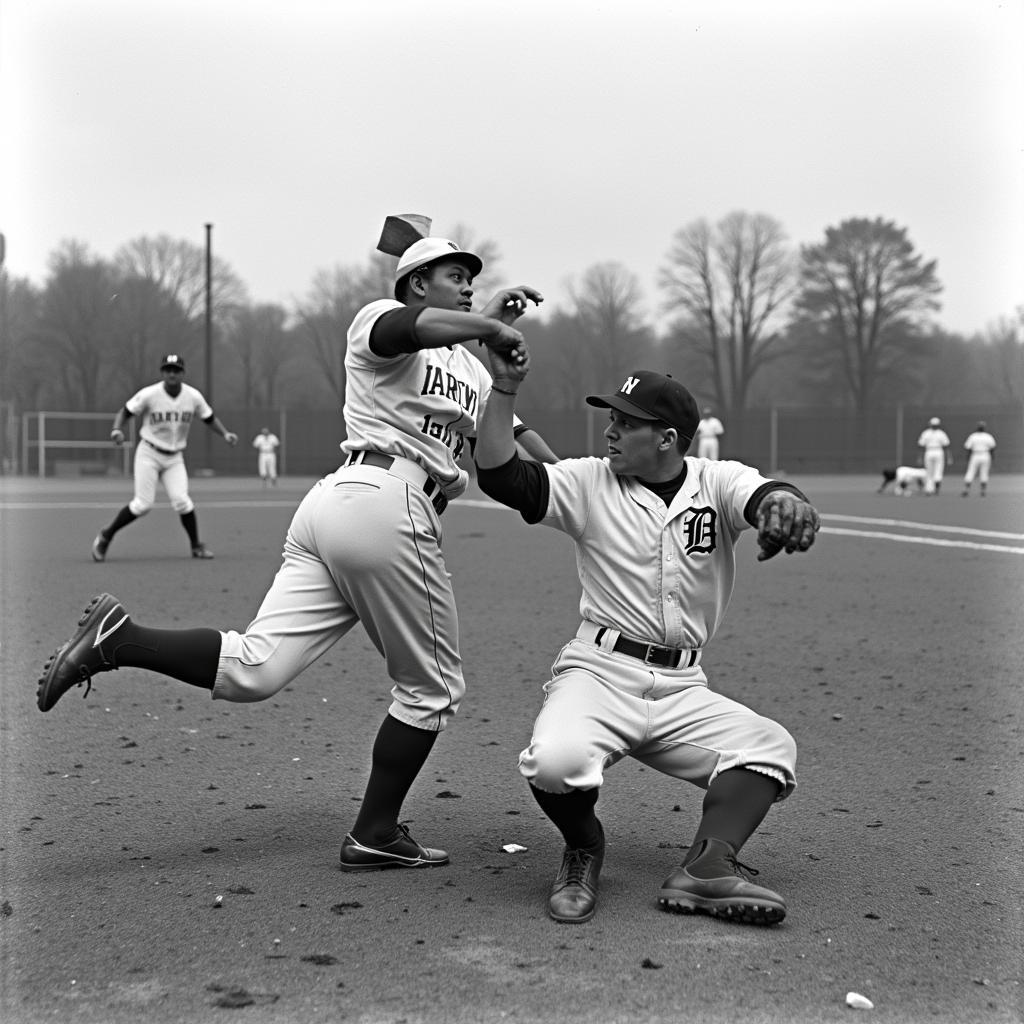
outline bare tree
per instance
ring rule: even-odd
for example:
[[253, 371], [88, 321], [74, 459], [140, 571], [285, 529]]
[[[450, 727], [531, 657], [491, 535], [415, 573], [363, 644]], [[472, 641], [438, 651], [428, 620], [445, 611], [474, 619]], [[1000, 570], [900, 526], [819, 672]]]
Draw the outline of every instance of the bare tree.
[[1013, 317], [1000, 317], [986, 328], [982, 340], [990, 357], [985, 378], [993, 393], [1008, 404], [1024, 404], [1024, 306], [1019, 306]]
[[716, 404], [736, 425], [729, 428], [734, 437], [741, 432], [742, 419], [754, 377], [773, 359], [782, 355], [781, 312], [793, 289], [794, 263], [782, 226], [768, 215], [732, 212], [713, 227], [703, 218], [677, 231], [658, 280], [666, 296], [665, 309], [679, 318], [671, 334], [678, 343], [698, 351], [709, 370]]
[[37, 323], [42, 294], [26, 279], [12, 278], [6, 269], [0, 269], [0, 401], [14, 402], [21, 409], [37, 407], [39, 394], [45, 387], [50, 375], [45, 359], [41, 359], [37, 347], [32, 343], [37, 334]]
[[262, 304], [240, 310], [231, 327], [226, 339], [234, 353], [239, 372], [236, 382], [239, 400], [246, 407], [272, 408], [278, 403], [278, 387], [282, 369], [295, 353], [287, 326], [287, 313], [280, 305]]
[[801, 247], [801, 279], [796, 314], [816, 325], [840, 366], [855, 408], [863, 413], [871, 407], [880, 378], [905, 355], [905, 347], [927, 324], [929, 314], [940, 306], [935, 297], [941, 290], [934, 260], [925, 264], [908, 239], [906, 230], [884, 219], [853, 218], [826, 229], [824, 243]]
[[49, 264], [50, 275], [42, 297], [38, 326], [37, 341], [47, 351], [52, 378], [52, 392], [45, 396], [67, 410], [99, 410], [106, 358], [109, 353], [113, 322], [113, 306], [117, 283], [115, 271], [110, 264], [92, 257], [84, 243], [67, 239], [51, 256]]
[[643, 294], [636, 275], [618, 262], [610, 261], [593, 265], [585, 271], [579, 281], [570, 281], [568, 288], [576, 328], [568, 334], [577, 338], [585, 358], [576, 360], [574, 378], [581, 392], [588, 388], [607, 389], [618, 385], [632, 369], [643, 363], [652, 344], [653, 335], [642, 314]]

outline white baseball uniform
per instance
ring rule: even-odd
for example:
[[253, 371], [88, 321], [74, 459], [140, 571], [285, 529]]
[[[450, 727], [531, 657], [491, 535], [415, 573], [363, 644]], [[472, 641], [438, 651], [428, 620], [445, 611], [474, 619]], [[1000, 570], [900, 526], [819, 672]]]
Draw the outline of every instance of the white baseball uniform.
[[133, 515], [141, 516], [151, 509], [155, 501], [157, 481], [162, 483], [175, 513], [186, 514], [195, 508], [188, 492], [189, 481], [183, 455], [192, 421], [197, 418], [203, 421], [214, 414], [202, 393], [183, 382], [177, 395], [170, 395], [162, 382], [143, 387], [125, 403], [125, 408], [139, 419], [139, 441], [133, 462], [134, 476], [134, 495], [128, 506]]
[[994, 436], [987, 431], [978, 430], [971, 433], [967, 438], [964, 445], [965, 449], [970, 453], [964, 479], [964, 484], [968, 485], [972, 483], [976, 476], [981, 484], [987, 484], [992, 460], [992, 452], [997, 445]]
[[719, 436], [724, 433], [724, 426], [718, 418], [713, 416], [706, 416], [701, 418], [697, 425], [696, 434], [698, 442], [697, 457], [717, 460], [719, 456]]
[[258, 452], [258, 474], [263, 480], [277, 480], [277, 450], [281, 441], [272, 433], [265, 433], [261, 431], [254, 439], [252, 443]]
[[911, 494], [911, 484], [922, 488], [927, 482], [927, 470], [923, 468], [900, 466], [895, 469], [894, 488], [896, 494], [907, 496]]
[[927, 474], [925, 489], [927, 493], [934, 493], [937, 485], [941, 484], [944, 474], [946, 459], [945, 449], [950, 445], [950, 440], [947, 434], [939, 427], [928, 427], [919, 435], [918, 446], [924, 449], [923, 458], [923, 464]]
[[[571, 459], [544, 466], [550, 484], [547, 507], [540, 522], [573, 538], [580, 581], [582, 626], [556, 658], [529, 746], [520, 755], [520, 772], [538, 789], [558, 793], [601, 786], [604, 770], [628, 754], [655, 769], [705, 788], [720, 772], [740, 766], [769, 775], [781, 784], [780, 800], [795, 788], [796, 743], [782, 726], [711, 690], [700, 664], [701, 653], [719, 626], [731, 596], [735, 578], [735, 546], [742, 531], [751, 525], [744, 516], [753, 500], [777, 485], [741, 463], [686, 457], [686, 478], [669, 506], [634, 478], [614, 475], [605, 458]], [[676, 668], [650, 661], [652, 644], [679, 658]], [[622, 640], [633, 641], [640, 656], [614, 650]]]
[[[475, 437], [478, 419], [492, 383], [488, 371], [462, 345], [426, 349], [390, 357], [377, 356], [368, 345], [373, 325], [382, 314], [404, 306], [396, 300], [382, 299], [361, 308], [350, 327], [345, 361], [347, 382], [344, 411], [348, 437], [342, 445], [346, 463], [312, 487], [296, 511], [286, 537], [282, 565], [255, 618], [244, 633], [224, 632], [213, 697], [237, 701], [262, 700], [278, 692], [360, 621], [383, 657], [392, 682], [390, 714], [401, 722], [426, 730], [441, 731], [456, 712], [465, 690], [458, 640], [457, 609], [443, 555], [440, 513], [449, 500], [465, 492], [469, 475], [456, 464], [468, 437]], [[394, 460], [386, 469], [376, 463]]]

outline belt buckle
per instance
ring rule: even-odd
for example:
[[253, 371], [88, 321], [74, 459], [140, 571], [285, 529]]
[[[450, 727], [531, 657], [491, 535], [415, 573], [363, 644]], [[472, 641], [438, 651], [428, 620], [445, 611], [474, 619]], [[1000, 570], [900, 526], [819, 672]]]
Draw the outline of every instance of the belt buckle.
[[648, 643], [646, 646], [646, 652], [643, 660], [648, 664], [652, 662], [656, 650], [661, 650], [661, 648], [654, 644]]

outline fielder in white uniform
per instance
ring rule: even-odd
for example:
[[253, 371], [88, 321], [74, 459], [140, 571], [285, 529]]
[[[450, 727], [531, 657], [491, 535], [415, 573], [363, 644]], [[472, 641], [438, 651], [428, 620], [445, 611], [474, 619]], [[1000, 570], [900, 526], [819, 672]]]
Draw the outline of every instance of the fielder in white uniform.
[[233, 446], [237, 443], [237, 435], [225, 428], [200, 392], [182, 381], [186, 365], [180, 355], [168, 354], [161, 362], [162, 382], [145, 387], [132, 396], [116, 414], [110, 437], [118, 447], [125, 442], [124, 426], [130, 417], [139, 417], [139, 439], [134, 458], [134, 494], [132, 500], [118, 512], [113, 521], [95, 536], [91, 551], [94, 561], [104, 562], [111, 541], [117, 532], [149, 511], [155, 502], [157, 482], [161, 482], [174, 511], [178, 513], [189, 539], [192, 557], [209, 560], [214, 554], [200, 541], [184, 456], [190, 427], [194, 419], [201, 420]]
[[253, 440], [253, 447], [257, 449], [258, 455], [258, 472], [264, 487], [277, 485], [277, 452], [280, 442], [276, 435], [271, 432], [268, 427], [263, 427], [260, 432]]
[[594, 810], [607, 770], [625, 756], [706, 790], [701, 821], [684, 862], [662, 885], [659, 905], [674, 912], [700, 911], [735, 921], [771, 925], [785, 917], [785, 902], [777, 893], [746, 881], [736, 855], [775, 802], [788, 796], [795, 787], [796, 742], [781, 725], [710, 689], [701, 663], [704, 650], [722, 621], [735, 580], [735, 546], [743, 530], [757, 526], [761, 561], [777, 553], [809, 550], [819, 527], [818, 514], [796, 487], [768, 479], [743, 463], [686, 457], [699, 417], [690, 392], [670, 377], [647, 371], [631, 372], [616, 394], [588, 397], [588, 404], [610, 410], [606, 458], [567, 459], [549, 466], [519, 459], [512, 444], [513, 397], [526, 369], [491, 355], [495, 387], [504, 389], [484, 412], [475, 456], [482, 490], [520, 511], [526, 521], [556, 528], [573, 539], [581, 588], [580, 627], [556, 658], [529, 746], [520, 755], [519, 767], [539, 805], [563, 835], [566, 847], [547, 903], [555, 922], [580, 923], [594, 916], [606, 838]]
[[[354, 825], [341, 846], [343, 870], [435, 866], [449, 862], [447, 852], [419, 845], [398, 821], [402, 804], [438, 736], [455, 715], [465, 690], [459, 645], [456, 603], [441, 547], [443, 510], [467, 487], [468, 473], [457, 462], [490, 397], [492, 383], [486, 367], [462, 345], [478, 339], [515, 361], [524, 350], [522, 334], [511, 325], [540, 294], [528, 285], [499, 291], [479, 314], [471, 312], [472, 281], [482, 268], [482, 260], [443, 238], [425, 238], [411, 245], [398, 261], [394, 298], [373, 301], [357, 313], [347, 336], [344, 464], [314, 485], [296, 510], [286, 536], [282, 564], [252, 623], [242, 632], [208, 629], [162, 630], [133, 623], [118, 600], [107, 593], [94, 598], [71, 638], [48, 661], [38, 687], [37, 706], [48, 712], [66, 691], [98, 673], [128, 666], [146, 668], [211, 691], [214, 699], [244, 702], [270, 699], [360, 622], [385, 661], [393, 699], [373, 745], [370, 778]], [[538, 434], [518, 423], [515, 431], [525, 454], [552, 462], [557, 458]]]
[[724, 427], [720, 420], [713, 415], [712, 409], [706, 407], [696, 429], [696, 435], [698, 443], [697, 452], [698, 457], [715, 460], [719, 459], [719, 438], [724, 432]]
[[929, 426], [919, 435], [918, 446], [923, 450], [923, 466], [927, 474], [925, 486], [925, 494], [939, 494], [945, 468], [952, 465], [952, 459], [949, 452], [950, 440], [945, 431], [941, 429], [940, 418], [934, 417], [929, 420]]
[[963, 497], [969, 496], [971, 485], [976, 476], [979, 480], [980, 496], [986, 496], [993, 451], [996, 446], [996, 440], [988, 430], [985, 421], [979, 421], [975, 430], [966, 438], [964, 446], [969, 453], [968, 463], [964, 478]]
[[894, 493], [900, 496], [910, 496], [912, 486], [919, 492], [923, 490], [927, 479], [927, 471], [923, 468], [904, 466], [899, 466], [892, 469], [883, 469], [882, 481], [877, 491], [880, 494], [884, 492], [890, 484], [893, 484]]

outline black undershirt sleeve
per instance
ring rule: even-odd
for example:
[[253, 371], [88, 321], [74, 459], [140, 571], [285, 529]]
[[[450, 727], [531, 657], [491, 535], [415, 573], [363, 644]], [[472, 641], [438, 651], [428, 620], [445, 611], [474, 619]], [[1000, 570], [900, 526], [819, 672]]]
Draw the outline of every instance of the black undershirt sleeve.
[[377, 318], [370, 330], [369, 348], [376, 355], [383, 358], [389, 358], [418, 351], [423, 347], [416, 334], [415, 323], [425, 306], [405, 306], [387, 311]]
[[501, 466], [488, 469], [477, 467], [478, 483], [484, 493], [502, 504], [518, 510], [526, 522], [532, 524], [539, 522], [545, 515], [549, 499], [550, 487], [547, 473], [542, 464], [521, 457], [516, 452], [510, 460]]

